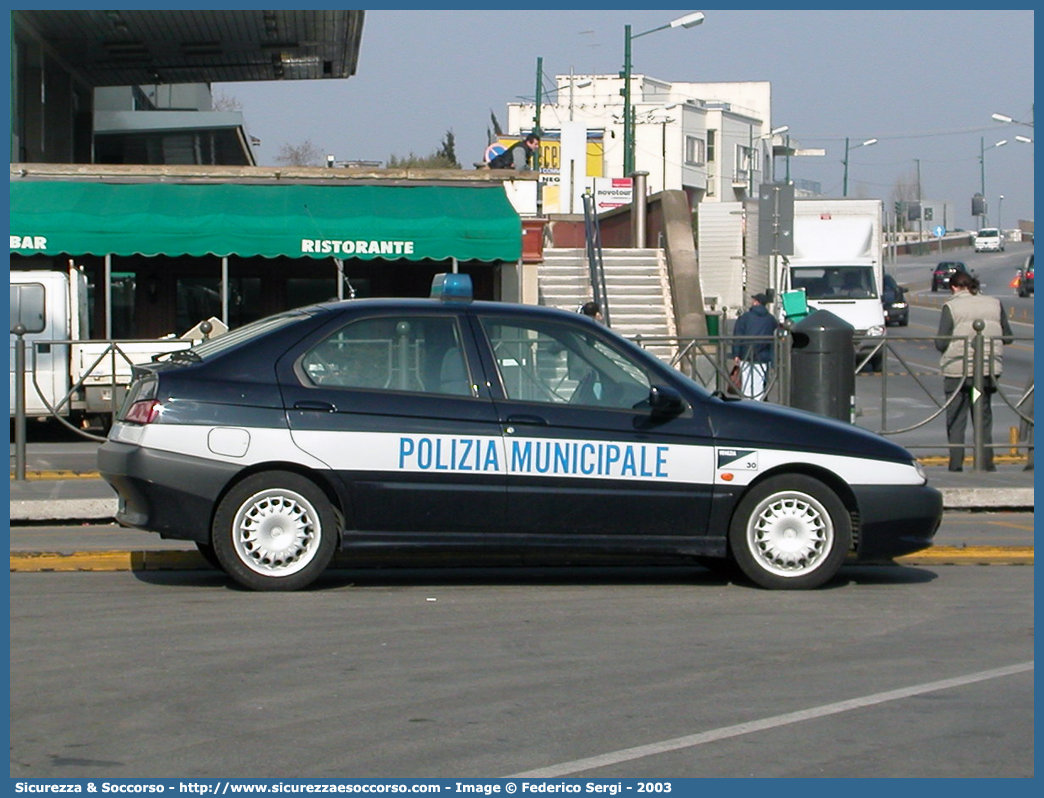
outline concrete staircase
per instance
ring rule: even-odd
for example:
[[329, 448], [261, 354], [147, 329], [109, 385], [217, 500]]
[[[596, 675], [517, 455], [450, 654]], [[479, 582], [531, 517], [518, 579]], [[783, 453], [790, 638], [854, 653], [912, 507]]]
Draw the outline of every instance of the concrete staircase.
[[[611, 326], [615, 332], [629, 339], [670, 337], [677, 335], [665, 258], [662, 249], [603, 249], [603, 260]], [[583, 303], [592, 298], [586, 249], [544, 248], [544, 261], [538, 269], [539, 303], [543, 305], [574, 311]], [[648, 346], [649, 351], [669, 363], [674, 353], [674, 346]]]

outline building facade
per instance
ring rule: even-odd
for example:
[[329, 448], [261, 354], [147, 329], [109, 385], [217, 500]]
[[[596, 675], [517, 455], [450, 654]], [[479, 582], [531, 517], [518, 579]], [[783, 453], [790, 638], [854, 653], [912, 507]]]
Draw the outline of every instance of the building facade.
[[[784, 138], [772, 132], [770, 82], [718, 83], [667, 82], [644, 75], [632, 75], [631, 94], [634, 112], [635, 171], [648, 172], [647, 185], [650, 193], [674, 189], [685, 190], [693, 207], [702, 202], [732, 202], [754, 197], [760, 183], [772, 180], [774, 156], [783, 152]], [[515, 136], [539, 127], [546, 137], [561, 139], [563, 153], [569, 150], [569, 137], [595, 138], [601, 140], [603, 160], [595, 176], [588, 164], [568, 171], [566, 163], [545, 165], [544, 171], [560, 182], [563, 197], [584, 192], [593, 177], [624, 177], [623, 77], [615, 75], [557, 75], [556, 85], [538, 110], [533, 102], [508, 103], [508, 129]], [[545, 205], [544, 211], [558, 211]]]

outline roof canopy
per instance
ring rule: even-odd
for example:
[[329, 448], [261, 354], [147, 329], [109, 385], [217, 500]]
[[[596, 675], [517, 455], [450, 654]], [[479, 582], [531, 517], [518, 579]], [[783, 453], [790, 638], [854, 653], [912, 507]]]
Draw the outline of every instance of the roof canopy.
[[501, 186], [349, 186], [149, 183], [119, 184], [67, 181], [17, 181], [10, 183], [10, 218], [11, 252], [24, 255], [76, 255], [215, 256], [370, 259], [517, 261], [521, 254], [521, 222]]
[[77, 77], [92, 87], [111, 86], [275, 80], [348, 78], [356, 73], [364, 19], [364, 10], [90, 10], [68, 9], [12, 11], [13, 28], [46, 44]]

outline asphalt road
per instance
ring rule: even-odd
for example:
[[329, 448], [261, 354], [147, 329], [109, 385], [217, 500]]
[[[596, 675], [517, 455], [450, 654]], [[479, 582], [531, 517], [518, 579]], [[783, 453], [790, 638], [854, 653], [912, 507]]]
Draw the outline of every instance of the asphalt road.
[[206, 572], [123, 574], [11, 574], [10, 744], [12, 777], [489, 777], [539, 773], [591, 777], [1028, 777], [1033, 775], [1033, 568], [1023, 566], [859, 567], [828, 590], [788, 594], [733, 586], [704, 571], [661, 569], [457, 569], [331, 573], [313, 589], [294, 594], [249, 594]]

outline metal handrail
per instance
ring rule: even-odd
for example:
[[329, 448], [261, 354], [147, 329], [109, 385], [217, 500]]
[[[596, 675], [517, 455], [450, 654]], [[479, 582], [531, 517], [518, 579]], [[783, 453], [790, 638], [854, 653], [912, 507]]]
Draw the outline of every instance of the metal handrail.
[[[854, 337], [854, 343], [861, 348], [861, 355], [855, 359], [855, 371], [859, 379], [881, 379], [881, 429], [874, 430], [878, 435], [895, 436], [924, 427], [939, 418], [957, 397], [955, 393], [942, 402], [937, 389], [933, 390], [925, 381], [925, 377], [942, 377], [938, 367], [923, 368], [909, 362], [893, 341], [886, 338]], [[637, 336], [634, 342], [645, 349], [654, 346], [673, 346], [676, 352], [669, 364], [711, 391], [727, 392], [729, 352], [737, 341], [745, 343], [757, 342], [757, 336], [719, 335], [693, 338]], [[908, 376], [921, 391], [930, 409], [927, 416], [913, 424], [896, 429], [887, 429], [888, 381], [896, 376]], [[784, 327], [774, 336], [760, 336], [762, 340], [773, 342], [773, 363], [768, 373], [775, 381], [766, 393], [767, 402], [790, 406], [789, 365], [793, 340]], [[988, 339], [980, 335], [952, 336], [946, 339], [964, 341], [963, 378], [984, 380], [989, 371], [986, 367], [995, 346], [1001, 346], [1000, 339]], [[998, 383], [996, 392], [1028, 430], [1018, 447], [1032, 454], [1033, 414], [1022, 409], [1033, 395], [1032, 379], [1017, 401], [1013, 401]], [[1010, 443], [984, 444], [979, 434], [973, 432], [979, 463], [983, 449], [1009, 447]], [[919, 338], [902, 338], [903, 344], [929, 342], [934, 353], [938, 335]], [[864, 370], [877, 354], [881, 356], [881, 370], [878, 375]], [[891, 358], [903, 369], [897, 374], [890, 374]], [[1017, 336], [1012, 340], [1032, 342], [1032, 337]], [[930, 448], [951, 448], [950, 443], [930, 445]]]
[[589, 192], [585, 192], [583, 199], [585, 231], [585, 243], [587, 255], [589, 272], [589, 279], [592, 291], [592, 298], [600, 306], [604, 324], [611, 327], [611, 321], [608, 294], [606, 289], [604, 264], [599, 220], [594, 205], [594, 197]]

